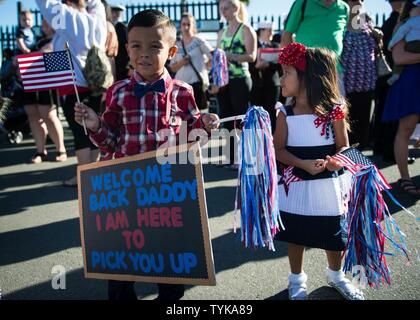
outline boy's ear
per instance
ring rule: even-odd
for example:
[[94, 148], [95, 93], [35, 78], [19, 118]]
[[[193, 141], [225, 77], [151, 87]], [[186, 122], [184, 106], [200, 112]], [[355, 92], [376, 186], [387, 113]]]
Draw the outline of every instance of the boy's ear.
[[178, 50], [178, 48], [175, 44], [174, 46], [170, 47], [168, 54], [168, 60], [172, 59], [176, 54]]

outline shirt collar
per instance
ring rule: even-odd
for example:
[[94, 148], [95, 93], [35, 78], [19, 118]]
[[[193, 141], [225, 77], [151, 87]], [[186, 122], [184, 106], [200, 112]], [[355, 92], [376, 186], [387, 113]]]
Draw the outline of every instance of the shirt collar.
[[[153, 82], [151, 83], [147, 83], [151, 85], [158, 81], [164, 78], [166, 91], [167, 91], [169, 87], [172, 82], [172, 79], [169, 73], [165, 67], [164, 70], [164, 71], [161, 77]], [[140, 74], [136, 71], [134, 71], [132, 76], [131, 79], [131, 85], [133, 89], [136, 83], [145, 83], [145, 81]]]
[[325, 6], [324, 1], [325, 0], [315, 0], [319, 5], [326, 9], [333, 9], [337, 7], [338, 3], [339, 0], [336, 1], [328, 7]]

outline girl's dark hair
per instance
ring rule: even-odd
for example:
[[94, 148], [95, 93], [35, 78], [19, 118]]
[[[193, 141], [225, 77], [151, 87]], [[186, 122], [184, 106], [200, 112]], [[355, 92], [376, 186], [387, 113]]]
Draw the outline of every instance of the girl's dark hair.
[[[344, 97], [340, 93], [337, 69], [337, 59], [335, 54], [333, 51], [323, 48], [307, 48], [306, 57], [306, 71], [304, 72], [296, 69], [297, 71], [299, 82], [305, 84], [308, 104], [313, 107], [316, 114], [322, 115], [332, 111], [336, 105], [342, 105], [346, 115], [348, 115], [347, 104]], [[346, 126], [348, 130], [349, 128], [348, 122], [346, 118]]]
[[414, 0], [406, 0], [404, 5], [403, 10], [399, 18], [400, 23], [401, 22], [405, 22], [405, 21], [410, 18], [410, 12], [414, 7], [415, 9], [416, 5], [414, 5]]

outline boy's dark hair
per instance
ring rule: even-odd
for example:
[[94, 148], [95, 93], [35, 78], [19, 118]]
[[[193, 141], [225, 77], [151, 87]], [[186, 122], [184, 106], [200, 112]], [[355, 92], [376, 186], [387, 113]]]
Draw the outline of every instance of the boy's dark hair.
[[148, 9], [140, 12], [134, 15], [130, 20], [127, 29], [127, 36], [132, 28], [137, 27], [153, 27], [158, 26], [164, 29], [164, 33], [169, 37], [171, 45], [174, 45], [176, 41], [176, 26], [174, 22], [167, 16], [162, 12], [158, 10], [152, 9]]
[[[296, 69], [300, 83], [305, 83], [307, 95], [308, 104], [314, 108], [317, 114], [324, 114], [330, 112], [336, 104], [344, 105], [344, 109], [347, 116], [347, 103], [340, 93], [336, 62], [337, 60], [336, 55], [333, 51], [323, 48], [307, 48], [306, 57], [306, 68], [305, 72]], [[347, 129], [350, 129], [347, 122], [346, 120], [346, 125]]]

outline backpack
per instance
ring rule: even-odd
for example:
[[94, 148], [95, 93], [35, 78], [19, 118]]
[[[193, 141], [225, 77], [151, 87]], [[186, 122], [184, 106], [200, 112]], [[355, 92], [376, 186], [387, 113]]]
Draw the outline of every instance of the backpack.
[[94, 96], [101, 95], [107, 88], [113, 84], [114, 80], [112, 72], [111, 64], [108, 57], [104, 51], [95, 46], [92, 46], [87, 55], [86, 64], [83, 73], [89, 88]]

